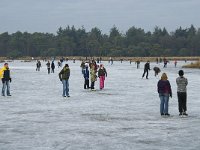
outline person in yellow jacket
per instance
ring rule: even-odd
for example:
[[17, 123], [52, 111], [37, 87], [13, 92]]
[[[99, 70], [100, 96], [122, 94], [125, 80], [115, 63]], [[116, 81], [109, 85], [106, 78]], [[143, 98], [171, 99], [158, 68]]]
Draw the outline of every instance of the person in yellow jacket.
[[5, 96], [5, 92], [7, 88], [7, 96], [11, 96], [10, 91], [10, 82], [12, 81], [10, 76], [10, 72], [9, 68], [8, 63], [5, 63], [3, 68], [1, 69], [0, 70], [0, 77], [2, 81], [3, 86], [2, 89], [2, 96]]

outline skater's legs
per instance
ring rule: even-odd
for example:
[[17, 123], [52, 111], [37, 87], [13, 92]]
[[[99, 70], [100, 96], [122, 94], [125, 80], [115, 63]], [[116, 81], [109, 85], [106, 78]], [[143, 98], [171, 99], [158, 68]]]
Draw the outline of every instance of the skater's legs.
[[159, 96], [160, 100], [160, 114], [164, 114], [164, 101], [165, 103], [164, 96], [162, 95]]
[[7, 95], [10, 95], [10, 85], [9, 81], [4, 82], [6, 83], [7, 91]]

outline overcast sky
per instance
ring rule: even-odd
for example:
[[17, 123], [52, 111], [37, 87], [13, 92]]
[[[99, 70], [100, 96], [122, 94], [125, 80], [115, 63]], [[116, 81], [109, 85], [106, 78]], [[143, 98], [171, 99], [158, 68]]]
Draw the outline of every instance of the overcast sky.
[[17, 31], [40, 32], [48, 32], [55, 33], [60, 26], [65, 27], [68, 25], [75, 25], [75, 27], [79, 27], [84, 26], [88, 32], [92, 27], [99, 27], [103, 33], [109, 33], [110, 28], [114, 25], [119, 28], [119, 30], [124, 32], [132, 26], [140, 27], [148, 31], [152, 31], [156, 25], [160, 27], [166, 27], [170, 31], [174, 30], [180, 26], [184, 27], [188, 27], [192, 24], [196, 27], [200, 27], [200, 0], [0, 0], [0, 33], [5, 32], [13, 33]]

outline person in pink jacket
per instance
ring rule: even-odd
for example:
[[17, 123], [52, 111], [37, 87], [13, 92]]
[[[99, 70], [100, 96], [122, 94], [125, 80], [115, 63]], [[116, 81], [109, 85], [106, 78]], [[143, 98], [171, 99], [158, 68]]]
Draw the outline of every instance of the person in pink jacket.
[[103, 65], [101, 64], [99, 69], [98, 72], [98, 76], [100, 80], [100, 89], [101, 91], [104, 87], [105, 76], [106, 78], [107, 76], [107, 72]]

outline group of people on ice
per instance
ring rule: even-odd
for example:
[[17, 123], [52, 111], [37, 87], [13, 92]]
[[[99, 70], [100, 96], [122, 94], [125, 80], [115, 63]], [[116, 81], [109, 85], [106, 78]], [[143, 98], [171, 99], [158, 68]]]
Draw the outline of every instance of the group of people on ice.
[[49, 60], [46, 65], [47, 67], [48, 74], [49, 74], [51, 73], [49, 72], [54, 73], [55, 67], [54, 61], [51, 62], [51, 64]]
[[[160, 80], [158, 81], [157, 88], [159, 94], [160, 102], [160, 112], [161, 116], [170, 116], [169, 112], [168, 111], [169, 96], [170, 97], [172, 98], [172, 91], [171, 86], [166, 73], [163, 73]], [[187, 108], [187, 88], [188, 82], [187, 78], [184, 77], [184, 72], [183, 70], [179, 70], [178, 75], [179, 73], [179, 77], [177, 79], [176, 77], [177, 90], [178, 104], [179, 112], [179, 116], [188, 116], [187, 112], [186, 114]]]
[[[88, 89], [95, 90], [95, 83], [99, 77], [100, 86], [100, 90], [104, 89], [104, 83], [106, 76], [107, 78], [107, 73], [106, 68], [102, 65], [104, 64], [97, 65], [96, 61], [92, 60], [91, 62], [86, 62], [82, 61], [81, 65], [83, 78], [84, 78], [84, 89]], [[168, 113], [169, 98], [172, 97], [172, 91], [171, 86], [166, 73], [163, 73], [160, 80], [158, 81], [157, 85], [157, 89], [159, 94], [160, 102], [160, 115], [163, 116], [170, 116], [169, 111]], [[176, 79], [177, 89], [177, 95], [178, 99], [179, 115], [182, 116], [187, 116], [188, 114], [186, 113], [187, 109], [187, 88], [188, 82], [187, 78], [184, 77], [184, 72], [183, 70], [179, 70], [178, 75], [179, 73], [179, 77]], [[5, 63], [3, 67], [3, 68], [0, 69], [0, 79], [1, 77], [3, 87], [2, 88], [2, 96], [5, 96], [7, 93], [7, 96], [11, 96], [10, 91], [10, 84], [12, 80], [10, 74], [10, 70], [8, 64], [9, 63]], [[59, 73], [59, 78], [63, 85], [63, 92], [62, 96], [65, 97], [70, 97], [69, 92], [69, 87], [70, 69], [68, 64], [67, 63]], [[146, 73], [146, 77], [148, 80], [148, 72], [150, 69], [150, 64], [149, 60], [146, 64], [145, 62], [144, 71], [142, 77], [144, 77]], [[49, 60], [47, 64], [48, 73], [50, 73], [50, 65], [53, 73], [55, 68], [54, 61], [52, 61], [51, 66]], [[37, 66], [36, 70], [39, 71], [41, 66], [41, 65], [40, 61], [37, 61]], [[159, 68], [154, 67], [155, 75], [155, 76], [160, 72]]]
[[[103, 65], [104, 64], [100, 64], [100, 66], [95, 63], [97, 62], [93, 60], [91, 63], [85, 62], [84, 61], [82, 62], [80, 67], [82, 68], [82, 73], [84, 80], [84, 89], [88, 89], [95, 90], [95, 82], [97, 81], [97, 77], [99, 77], [100, 85], [100, 89], [101, 91], [104, 87], [105, 76], [106, 78], [107, 76], [107, 72]], [[70, 73], [70, 69], [68, 64], [65, 64], [65, 65], [61, 71], [59, 73], [59, 78], [63, 85], [63, 92], [62, 96], [65, 97], [70, 97], [69, 92], [69, 83]], [[91, 81], [91, 84], [88, 83]]]
[[[148, 79], [149, 71], [151, 70], [150, 67], [150, 61], [147, 61], [147, 63], [145, 63], [144, 67], [144, 71], [142, 77], [143, 79], [146, 74], [146, 79]], [[159, 67], [154, 67], [153, 69], [155, 73], [155, 76], [157, 76], [161, 71]]]
[[[84, 60], [81, 64], [82, 72], [84, 79], [84, 89], [90, 89], [91, 87], [91, 90], [95, 90], [95, 82], [97, 81], [97, 77], [99, 78], [100, 84], [99, 83], [100, 87], [100, 89], [101, 91], [104, 87], [104, 83], [105, 79], [107, 76], [107, 72], [104, 66], [102, 65], [104, 64], [97, 65], [96, 61], [94, 60], [93, 59], [91, 63], [89, 62], [84, 62]], [[91, 82], [91, 86], [88, 85], [90, 85], [89, 82], [89, 78]]]

